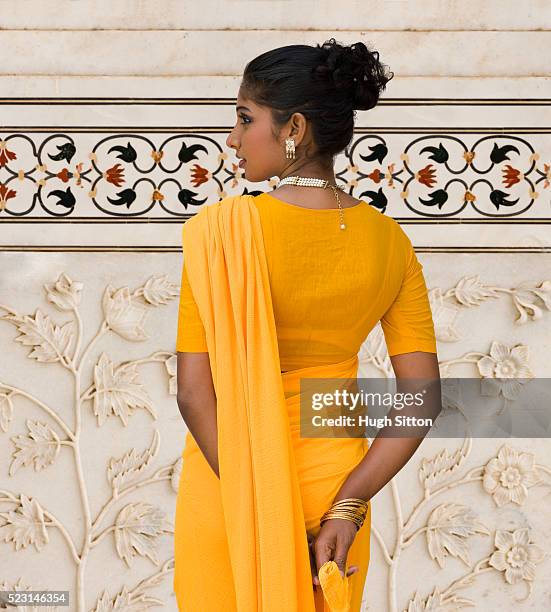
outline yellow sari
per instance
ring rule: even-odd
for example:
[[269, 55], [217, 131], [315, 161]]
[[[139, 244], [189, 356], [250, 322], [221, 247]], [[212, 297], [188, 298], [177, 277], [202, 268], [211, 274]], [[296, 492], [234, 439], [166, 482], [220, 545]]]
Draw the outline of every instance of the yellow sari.
[[205, 208], [183, 226], [183, 249], [190, 285], [204, 325], [217, 404], [218, 445], [220, 480], [215, 475], [189, 432], [183, 454], [184, 461], [176, 509], [174, 588], [180, 611], [269, 612], [358, 612], [369, 561], [370, 510], [348, 554], [347, 565], [359, 565], [360, 571], [343, 580], [335, 563], [328, 563], [320, 573], [322, 588], [313, 589], [306, 531], [317, 535], [321, 515], [328, 509], [342, 483], [368, 450], [366, 438], [300, 438], [300, 377], [354, 378], [357, 373], [357, 356], [335, 364], [303, 368], [281, 374], [277, 339], [261, 224], [252, 196], [234, 196]]

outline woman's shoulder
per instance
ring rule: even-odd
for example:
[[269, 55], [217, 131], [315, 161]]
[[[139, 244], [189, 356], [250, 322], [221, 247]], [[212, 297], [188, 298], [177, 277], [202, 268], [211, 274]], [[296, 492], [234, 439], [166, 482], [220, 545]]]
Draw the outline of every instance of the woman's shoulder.
[[401, 238], [408, 237], [400, 223], [392, 217], [370, 205], [369, 208], [372, 212], [371, 212], [374, 223], [378, 223], [381, 227], [385, 227], [389, 231]]

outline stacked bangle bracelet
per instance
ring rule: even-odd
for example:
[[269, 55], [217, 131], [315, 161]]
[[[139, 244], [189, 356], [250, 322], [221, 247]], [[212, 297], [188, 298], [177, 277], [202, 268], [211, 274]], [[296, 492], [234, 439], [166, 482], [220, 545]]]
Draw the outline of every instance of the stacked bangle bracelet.
[[367, 513], [369, 502], [359, 498], [348, 498], [333, 503], [331, 507], [324, 514], [320, 520], [320, 526], [327, 520], [335, 518], [338, 518], [350, 520], [356, 524], [358, 531], [363, 524]]

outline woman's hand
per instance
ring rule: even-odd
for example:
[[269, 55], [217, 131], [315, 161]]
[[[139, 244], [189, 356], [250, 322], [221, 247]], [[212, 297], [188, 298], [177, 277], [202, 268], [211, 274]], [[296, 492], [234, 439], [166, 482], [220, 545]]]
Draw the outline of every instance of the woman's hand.
[[[343, 577], [345, 576], [346, 564], [349, 549], [353, 542], [358, 530], [354, 522], [347, 519], [334, 518], [326, 520], [321, 527], [317, 537], [308, 533], [308, 540], [311, 556], [311, 566], [313, 578], [313, 585], [319, 586], [320, 582], [317, 574], [322, 565], [329, 560], [335, 561]], [[346, 572], [346, 576], [350, 576], [360, 569], [356, 566], [350, 566]]]

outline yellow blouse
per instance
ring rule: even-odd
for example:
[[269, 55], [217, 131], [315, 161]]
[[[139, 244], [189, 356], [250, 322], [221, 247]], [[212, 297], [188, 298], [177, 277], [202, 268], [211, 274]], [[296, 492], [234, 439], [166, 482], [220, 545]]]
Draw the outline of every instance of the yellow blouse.
[[[268, 193], [263, 193], [254, 200], [260, 215], [268, 264], [272, 297], [282, 371], [339, 362], [356, 355], [373, 326], [380, 320], [390, 356], [415, 351], [436, 352], [434, 328], [423, 272], [410, 240], [399, 224], [364, 201], [344, 210], [345, 230], [339, 229], [339, 209], [311, 209], [284, 202]], [[180, 352], [207, 352], [204, 328], [188, 280], [184, 261], [182, 275], [176, 349]]]

